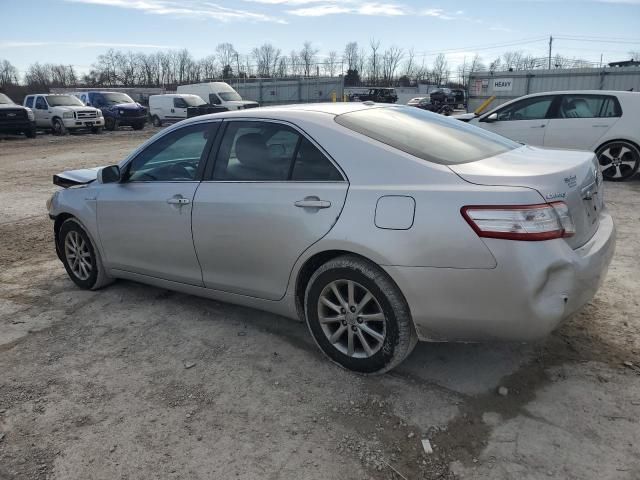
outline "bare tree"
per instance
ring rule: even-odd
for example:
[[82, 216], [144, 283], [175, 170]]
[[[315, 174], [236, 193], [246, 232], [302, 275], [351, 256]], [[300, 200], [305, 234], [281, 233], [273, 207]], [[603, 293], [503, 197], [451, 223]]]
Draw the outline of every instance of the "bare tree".
[[304, 76], [308, 77], [311, 76], [312, 70], [312, 65], [315, 63], [318, 50], [314, 48], [310, 41], [305, 41], [302, 49], [299, 54], [300, 60], [304, 69]]
[[371, 82], [375, 85], [377, 84], [379, 74], [380, 64], [379, 54], [378, 51], [380, 47], [380, 41], [376, 41], [375, 39], [371, 39], [369, 44], [371, 52], [369, 60], [370, 66], [370, 73], [369, 77]]
[[289, 65], [290, 71], [293, 76], [298, 76], [301, 74], [300, 57], [298, 53], [294, 50], [292, 50], [289, 55]]
[[338, 53], [335, 51], [330, 51], [327, 58], [326, 62], [324, 64], [324, 71], [327, 76], [333, 77], [336, 73], [338, 66]]
[[[214, 55], [209, 55], [199, 61], [200, 71], [203, 79], [213, 79], [217, 77], [219, 72], [218, 67], [218, 59], [221, 57]], [[226, 66], [230, 68], [230, 63], [224, 63], [220, 62], [223, 70]]]
[[345, 47], [343, 55], [343, 61], [346, 66], [347, 70], [358, 70], [358, 42], [349, 42]]
[[261, 46], [253, 49], [252, 53], [255, 60], [258, 71], [258, 76], [267, 78], [271, 77], [276, 68], [277, 63], [281, 53], [280, 49], [275, 48], [271, 43], [265, 43]]
[[0, 87], [6, 87], [10, 85], [16, 85], [18, 82], [18, 71], [8, 60], [4, 59], [0, 61]]
[[395, 77], [395, 73], [401, 60], [403, 56], [403, 49], [393, 46], [385, 50], [382, 57], [382, 71], [383, 79], [386, 85], [392, 85], [393, 81]]
[[629, 54], [631, 56], [631, 60], [634, 61], [640, 61], [640, 51], [630, 51]]
[[412, 47], [407, 53], [407, 58], [405, 62], [404, 67], [403, 76], [410, 78], [414, 77], [415, 71], [416, 70], [414, 49]]
[[433, 68], [431, 73], [433, 81], [436, 85], [441, 85], [447, 82], [450, 74], [449, 65], [444, 54], [440, 53], [436, 58], [434, 62]]

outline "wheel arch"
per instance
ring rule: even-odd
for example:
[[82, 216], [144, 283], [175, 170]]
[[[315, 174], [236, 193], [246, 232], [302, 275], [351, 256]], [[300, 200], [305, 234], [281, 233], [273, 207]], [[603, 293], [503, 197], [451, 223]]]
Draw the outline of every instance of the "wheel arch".
[[603, 147], [610, 143], [619, 142], [626, 142], [632, 144], [640, 153], [640, 145], [637, 141], [630, 140], [623, 138], [612, 138], [601, 142], [600, 141], [598, 145], [594, 150], [594, 152], [596, 152]]

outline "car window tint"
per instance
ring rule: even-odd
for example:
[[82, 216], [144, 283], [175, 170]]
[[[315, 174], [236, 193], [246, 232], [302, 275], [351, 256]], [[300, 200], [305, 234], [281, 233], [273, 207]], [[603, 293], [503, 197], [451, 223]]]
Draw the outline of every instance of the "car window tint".
[[43, 97], [39, 96], [36, 100], [36, 109], [47, 109], [48, 107], [46, 102]]
[[128, 172], [128, 181], [191, 181], [196, 180], [197, 171], [200, 164], [205, 146], [210, 136], [214, 135], [218, 123], [202, 123], [181, 128], [162, 137], [150, 145], [131, 162]]
[[497, 112], [498, 120], [503, 121], [534, 120], [545, 119], [553, 99], [552, 95], [547, 97], [534, 97], [522, 100], [502, 109]]
[[187, 108], [187, 106], [186, 101], [182, 98], [174, 98], [173, 100], [174, 108]]
[[522, 146], [506, 138], [457, 120], [412, 107], [396, 107], [373, 107], [336, 116], [334, 121], [345, 127], [422, 159], [435, 163], [449, 165], [470, 162], [496, 155]]
[[291, 127], [273, 122], [229, 122], [220, 147], [213, 175], [213, 180], [262, 181], [283, 181], [288, 179], [293, 159], [296, 153], [301, 136]]
[[34, 102], [34, 97], [28, 97], [26, 101], [26, 107], [33, 108]]
[[291, 179], [295, 181], [342, 181], [343, 179], [341, 175], [336, 168], [320, 150], [307, 139], [303, 137], [296, 156]]
[[621, 114], [618, 103], [614, 97], [601, 95], [564, 95], [560, 107], [558, 116], [561, 118], [589, 118], [612, 117], [617, 117]]

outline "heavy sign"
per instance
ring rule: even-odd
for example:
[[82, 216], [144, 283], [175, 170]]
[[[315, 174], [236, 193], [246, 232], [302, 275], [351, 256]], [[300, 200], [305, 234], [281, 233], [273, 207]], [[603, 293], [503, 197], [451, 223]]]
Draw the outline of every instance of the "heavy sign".
[[513, 79], [511, 78], [503, 78], [499, 79], [493, 79], [492, 81], [493, 91], [511, 91], [513, 86]]

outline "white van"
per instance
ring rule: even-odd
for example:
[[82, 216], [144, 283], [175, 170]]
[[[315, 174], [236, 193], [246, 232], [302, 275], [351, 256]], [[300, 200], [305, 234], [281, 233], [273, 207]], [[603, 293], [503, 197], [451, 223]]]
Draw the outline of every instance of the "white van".
[[206, 103], [203, 99], [196, 95], [184, 94], [178, 94], [171, 94], [153, 95], [149, 97], [149, 115], [154, 126], [159, 127], [166, 123], [172, 123], [196, 116], [212, 113], [217, 113], [228, 109], [220, 106], [212, 106]]
[[229, 110], [236, 110], [259, 107], [259, 102], [243, 100], [241, 97], [231, 86], [224, 82], [208, 82], [196, 84], [177, 86], [177, 92], [180, 93], [196, 95], [202, 98], [203, 100], [211, 105], [218, 105], [226, 107]]

